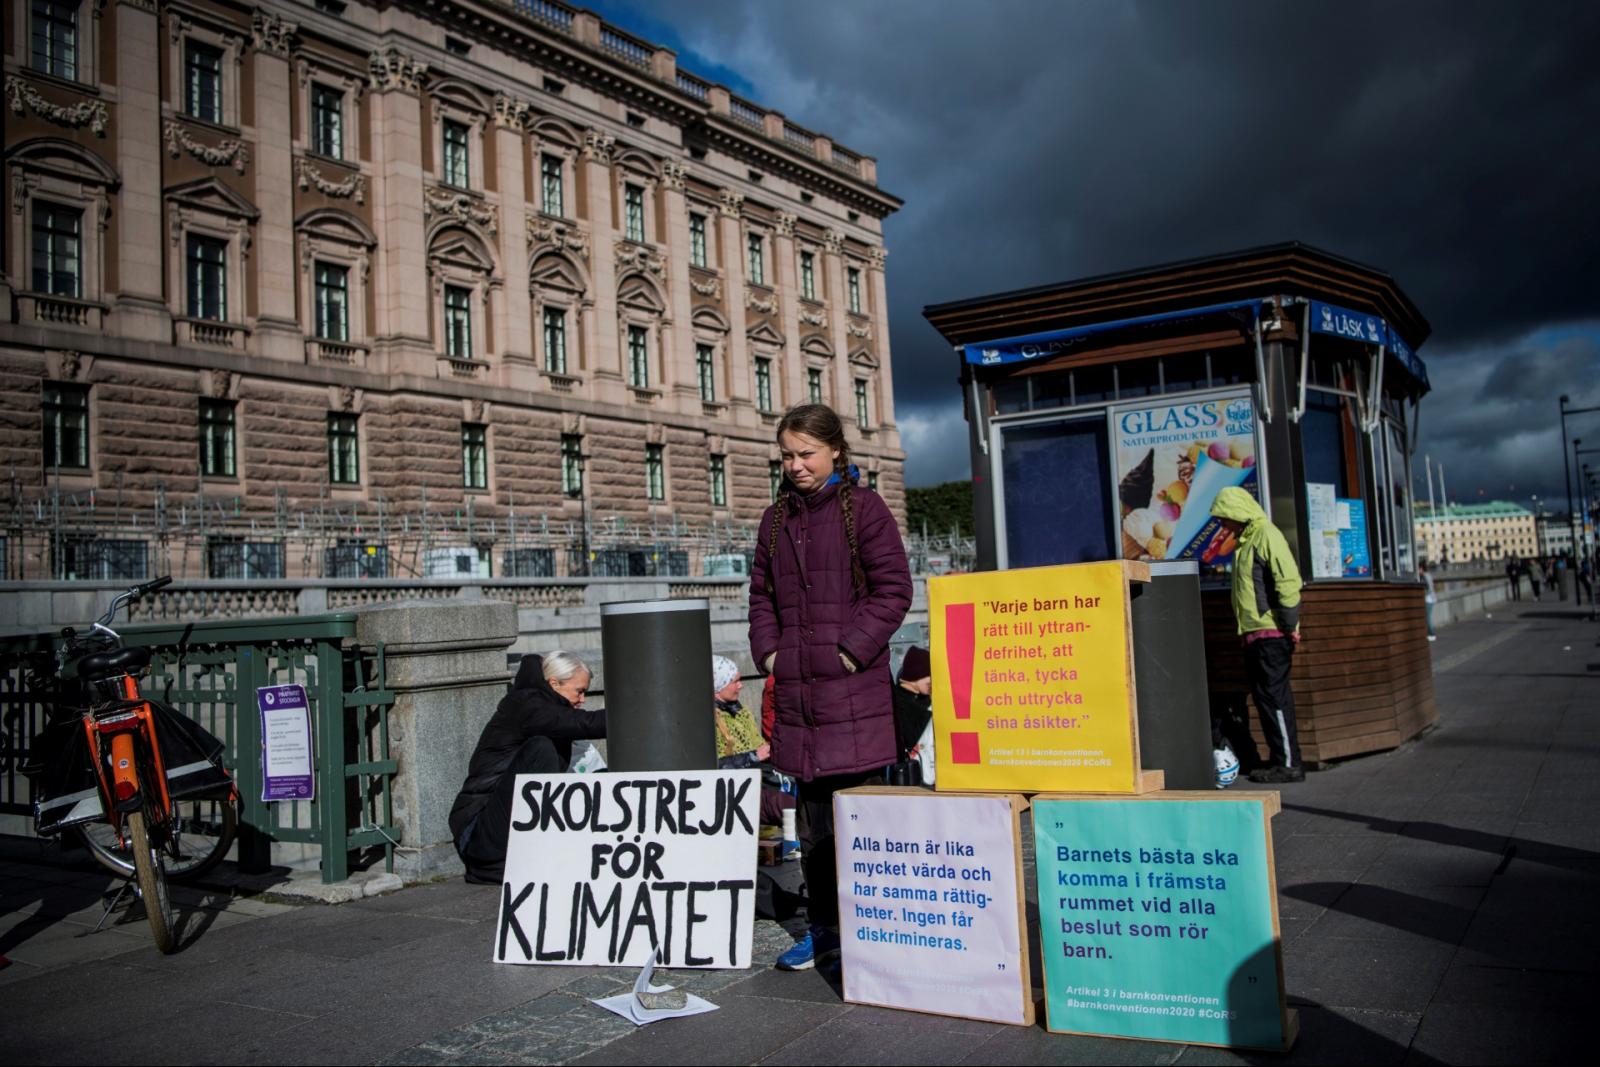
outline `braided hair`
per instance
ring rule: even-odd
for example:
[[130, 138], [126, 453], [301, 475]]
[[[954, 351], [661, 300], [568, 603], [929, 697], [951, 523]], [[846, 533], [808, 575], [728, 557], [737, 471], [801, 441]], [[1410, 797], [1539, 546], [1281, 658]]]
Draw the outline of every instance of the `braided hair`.
[[[841, 511], [851, 558], [852, 583], [855, 591], [860, 594], [866, 584], [866, 576], [861, 563], [853, 510], [852, 494], [854, 488], [850, 474], [850, 458], [841, 418], [829, 407], [822, 404], [806, 404], [790, 409], [779, 422], [776, 433], [779, 439], [786, 433], [794, 433], [810, 437], [839, 452], [834, 461], [834, 473], [840, 480], [839, 494]], [[773, 509], [768, 531], [769, 564], [766, 581], [766, 593], [771, 594], [774, 590], [771, 561], [777, 558], [779, 534], [786, 517], [788, 497], [786, 475]]]

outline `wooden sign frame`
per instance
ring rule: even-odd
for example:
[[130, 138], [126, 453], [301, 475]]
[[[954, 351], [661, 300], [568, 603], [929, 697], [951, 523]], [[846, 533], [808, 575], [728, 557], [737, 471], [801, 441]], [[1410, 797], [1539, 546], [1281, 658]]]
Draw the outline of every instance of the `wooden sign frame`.
[[[944, 1012], [930, 1012], [878, 1000], [868, 1000], [852, 995], [850, 984], [851, 967], [843, 967], [843, 998], [846, 1002], [920, 1014], [945, 1016], [999, 1024], [1032, 1027], [1038, 1018], [1030, 963], [1031, 945], [1028, 928], [1026, 886], [1023, 862], [1021, 815], [1031, 807], [1028, 798], [1022, 794], [1007, 792], [962, 792], [951, 794], [939, 794], [922, 787], [862, 786], [840, 791], [834, 796], [895, 796], [937, 801], [959, 801], [989, 798], [1008, 801], [1010, 809], [1016, 918], [1019, 938], [1017, 970], [1023, 1018], [1015, 1022], [970, 1014], [955, 1010]], [[848, 829], [835, 808], [835, 830], [836, 869], [841, 884], [851, 868], [845, 857]], [[841, 917], [845, 905], [841, 900]]]
[[[1260, 804], [1267, 892], [1270, 910], [1273, 954], [1278, 997], [1278, 1016], [1282, 1043], [1278, 1045], [1234, 1045], [1212, 1042], [1119, 1034], [1056, 1028], [1049, 1020], [1049, 992], [1046, 978], [1044, 999], [1047, 1031], [1055, 1033], [1224, 1048], [1239, 1048], [1282, 1053], [1291, 1049], [1299, 1034], [1298, 1010], [1288, 1007], [1283, 961], [1283, 949], [1271, 821], [1281, 810], [1281, 797], [1278, 791], [1170, 791], [1141, 795], [1057, 793], [1039, 793], [1032, 798], [1037, 819], [1037, 803], [1057, 801], [1083, 803], [1118, 801], [1136, 801], [1154, 803], [1165, 801], [1242, 803], [1255, 802]], [[1044, 967], [1048, 972], [1048, 956], [1041, 943], [1041, 956]], [[1041, 914], [1041, 940], [1044, 933]]]

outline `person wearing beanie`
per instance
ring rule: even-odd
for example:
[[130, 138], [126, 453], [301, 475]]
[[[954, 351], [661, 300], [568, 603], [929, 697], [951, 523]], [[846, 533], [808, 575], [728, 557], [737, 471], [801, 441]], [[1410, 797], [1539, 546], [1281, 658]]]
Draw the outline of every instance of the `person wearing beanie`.
[[743, 707], [739, 699], [742, 684], [737, 664], [725, 657], [716, 654], [712, 658], [718, 769], [734, 769], [754, 767], [768, 758], [770, 749], [752, 712]]

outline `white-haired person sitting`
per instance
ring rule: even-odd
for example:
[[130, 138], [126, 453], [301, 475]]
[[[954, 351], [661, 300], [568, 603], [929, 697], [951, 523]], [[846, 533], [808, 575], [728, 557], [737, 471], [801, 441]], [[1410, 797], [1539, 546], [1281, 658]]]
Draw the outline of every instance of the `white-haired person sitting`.
[[448, 819], [456, 849], [465, 866], [467, 882], [497, 884], [502, 881], [517, 774], [560, 773], [570, 769], [573, 741], [603, 738], [607, 734], [604, 710], [585, 711], [582, 707], [592, 677], [589, 668], [577, 657], [561, 650], [523, 658], [513, 685], [484, 728], [470, 761], [468, 772]]

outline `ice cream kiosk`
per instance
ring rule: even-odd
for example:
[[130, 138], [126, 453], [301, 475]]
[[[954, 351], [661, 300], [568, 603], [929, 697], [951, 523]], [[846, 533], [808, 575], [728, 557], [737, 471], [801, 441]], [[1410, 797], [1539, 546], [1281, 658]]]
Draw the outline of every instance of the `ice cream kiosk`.
[[1421, 399], [1430, 386], [1417, 350], [1431, 331], [1421, 312], [1386, 272], [1295, 242], [929, 306], [923, 314], [955, 348], [969, 431], [980, 568], [997, 569], [1118, 559], [1187, 564], [1200, 572], [1206, 685], [1212, 707], [1243, 701], [1246, 689], [1227, 589], [1234, 542], [1208, 511], [1220, 489], [1236, 485], [1255, 495], [1295, 550], [1306, 585], [1293, 679], [1304, 757], [1311, 764], [1396, 746], [1436, 719], [1422, 589], [1415, 570], [1411, 465]]

